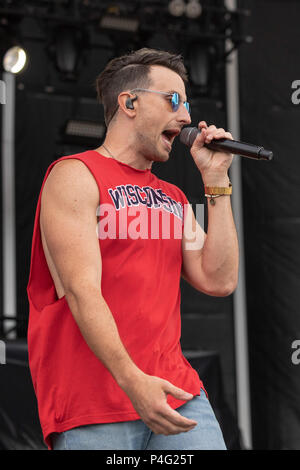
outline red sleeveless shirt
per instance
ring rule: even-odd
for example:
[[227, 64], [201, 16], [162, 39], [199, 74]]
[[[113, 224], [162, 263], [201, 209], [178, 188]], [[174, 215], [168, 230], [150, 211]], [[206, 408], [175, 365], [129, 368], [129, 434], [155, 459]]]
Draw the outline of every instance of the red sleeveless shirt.
[[[44, 177], [36, 209], [32, 244], [30, 273], [27, 289], [29, 304], [28, 347], [29, 363], [34, 389], [36, 394], [40, 421], [45, 442], [51, 450], [51, 433], [64, 431], [82, 425], [136, 420], [140, 418], [124, 391], [120, 388], [108, 370], [88, 347], [72, 315], [65, 296], [59, 299], [47, 264], [42, 246], [39, 219], [42, 189], [50, 172], [56, 162], [67, 159], [79, 159], [88, 167], [98, 185], [100, 205], [97, 210], [98, 224], [96, 228], [102, 260], [102, 270], [101, 291], [115, 319], [122, 342], [135, 364], [145, 373], [163, 378], [193, 395], [199, 395], [203, 385], [197, 373], [183, 355], [180, 344], [181, 327], [180, 308], [180, 281], [182, 261], [182, 237], [184, 222], [184, 205], [189, 203], [183, 192], [177, 187], [156, 177], [150, 169], [139, 170], [93, 151], [85, 152], [60, 158], [50, 165]], [[168, 403], [174, 409], [186, 403], [168, 395]]]

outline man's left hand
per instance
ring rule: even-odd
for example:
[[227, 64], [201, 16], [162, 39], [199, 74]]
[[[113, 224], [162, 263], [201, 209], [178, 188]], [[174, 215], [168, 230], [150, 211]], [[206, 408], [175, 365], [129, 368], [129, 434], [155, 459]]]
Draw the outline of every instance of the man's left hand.
[[[210, 143], [214, 139], [219, 139], [224, 138], [233, 140], [231, 133], [227, 132], [222, 128], [217, 128], [213, 125], [207, 126], [206, 121], [201, 121], [198, 126], [198, 127], [201, 132], [195, 140], [191, 149], [191, 154], [198, 168], [202, 175], [203, 181], [207, 180], [216, 179], [216, 184], [218, 179], [224, 177], [227, 173], [233, 159], [233, 154], [225, 152], [210, 150], [203, 145]], [[208, 182], [209, 184], [214, 183], [214, 181]]]

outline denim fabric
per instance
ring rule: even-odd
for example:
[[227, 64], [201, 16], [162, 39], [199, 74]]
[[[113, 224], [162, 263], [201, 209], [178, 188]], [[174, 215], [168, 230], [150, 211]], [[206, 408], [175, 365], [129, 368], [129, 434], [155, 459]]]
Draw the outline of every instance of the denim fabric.
[[200, 396], [196, 396], [190, 401], [176, 409], [183, 416], [195, 420], [199, 423], [190, 431], [168, 436], [153, 433], [145, 423], [141, 420], [102, 424], [89, 425], [77, 427], [53, 436], [53, 450], [227, 450], [220, 427], [210, 404], [203, 390], [201, 390]]

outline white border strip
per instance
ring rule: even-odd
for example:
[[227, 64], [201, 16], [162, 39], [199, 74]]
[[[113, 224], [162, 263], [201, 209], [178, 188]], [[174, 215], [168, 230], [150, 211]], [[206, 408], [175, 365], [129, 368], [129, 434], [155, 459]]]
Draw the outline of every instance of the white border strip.
[[[5, 100], [2, 106], [2, 141], [1, 145], [2, 149], [2, 217], [3, 243], [2, 247], [3, 259], [3, 315], [16, 318], [16, 266], [15, 223], [15, 182], [14, 151], [14, 142], [15, 134], [14, 130], [15, 124], [15, 78], [13, 74], [4, 71], [2, 78], [5, 84]], [[12, 339], [16, 337], [16, 332], [15, 330], [8, 334], [6, 333], [17, 324], [15, 319], [4, 321], [4, 333], [7, 338]]]
[[[246, 449], [252, 449], [252, 443], [251, 408], [250, 399], [249, 376], [248, 346], [247, 323], [246, 294], [245, 269], [243, 226], [243, 221], [241, 161], [241, 157], [235, 156], [230, 171], [230, 175], [233, 185], [232, 203], [235, 222], [239, 240], [239, 281], [233, 297], [234, 305], [234, 318], [235, 352], [236, 369], [237, 413], [238, 424], [242, 435], [243, 443]], [[239, 140], [240, 136], [239, 98], [238, 59], [237, 49], [230, 54], [226, 67], [227, 115], [228, 128], [234, 139]], [[225, 4], [228, 9], [234, 11], [236, 8], [236, 0], [225, 0]], [[227, 45], [229, 50], [232, 45], [230, 40]]]

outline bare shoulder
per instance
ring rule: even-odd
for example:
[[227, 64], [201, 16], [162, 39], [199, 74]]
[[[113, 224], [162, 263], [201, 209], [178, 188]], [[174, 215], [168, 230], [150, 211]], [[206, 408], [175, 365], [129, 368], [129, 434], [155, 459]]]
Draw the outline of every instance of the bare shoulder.
[[81, 161], [77, 159], [66, 159], [56, 163], [48, 176], [43, 189], [42, 199], [54, 198], [58, 201], [63, 202], [81, 202], [89, 202], [92, 204], [98, 204], [99, 200], [99, 192], [96, 180], [86, 165]]

